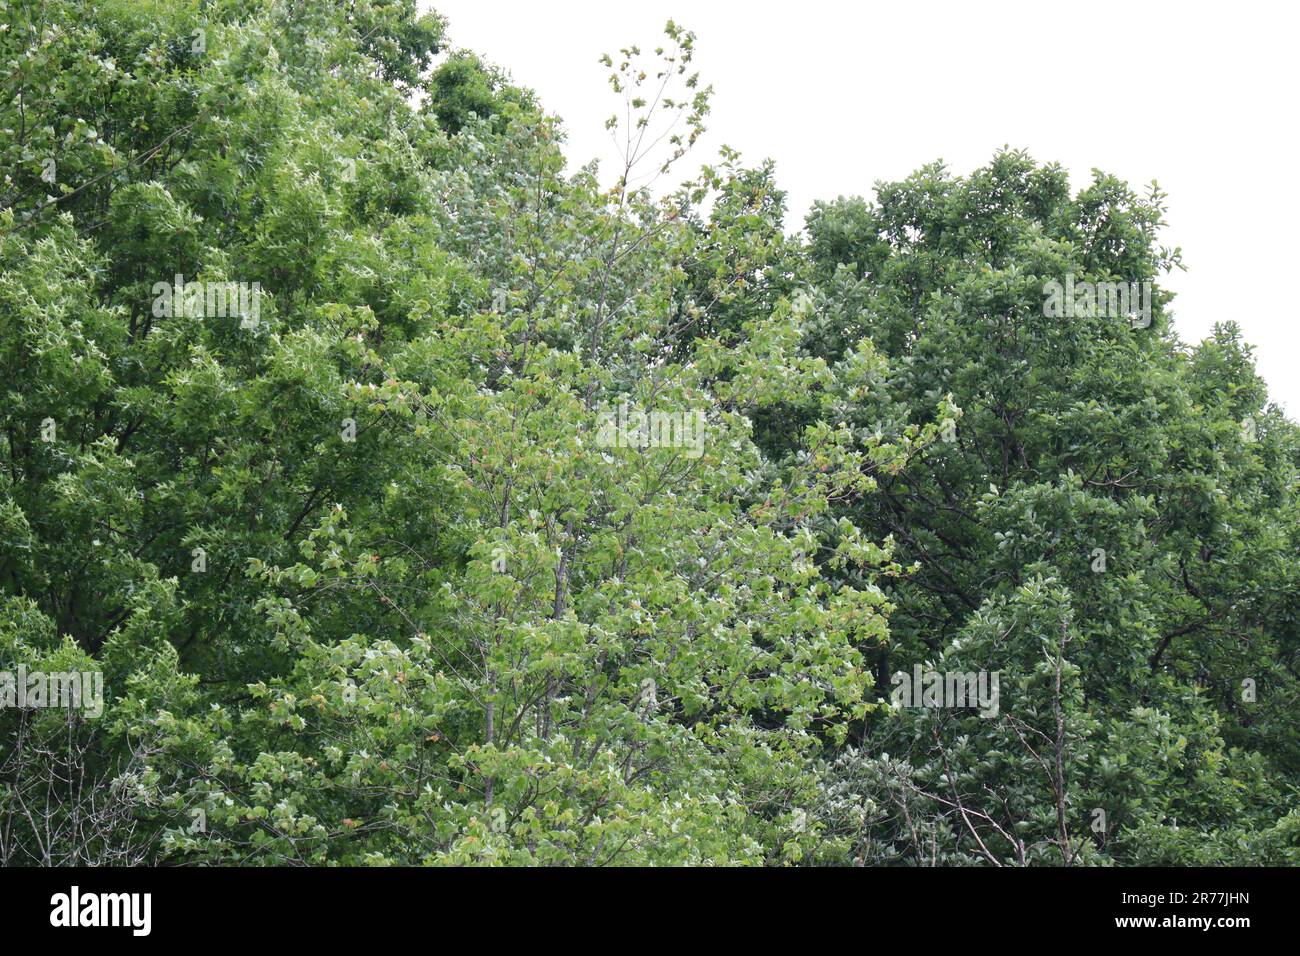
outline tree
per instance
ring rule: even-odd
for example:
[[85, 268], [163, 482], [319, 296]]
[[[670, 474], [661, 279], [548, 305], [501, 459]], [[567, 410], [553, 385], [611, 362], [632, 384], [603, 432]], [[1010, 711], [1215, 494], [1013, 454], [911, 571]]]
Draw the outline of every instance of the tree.
[[[404, 97], [435, 38], [403, 7], [249, 6], [173, 12], [163, 31], [138, 8], [63, 4], [59, 21], [84, 28], [88, 47], [51, 40], [21, 79], [26, 87], [75, 68], [87, 78], [58, 108], [94, 130], [102, 174], [47, 200], [23, 193], [4, 214], [5, 367], [13, 397], [4, 414], [5, 583], [15, 655], [70, 654], [107, 674], [106, 725], [72, 713], [80, 767], [134, 798], [102, 818], [93, 840], [134, 862], [757, 862], [799, 859], [814, 838], [803, 822], [816, 793], [815, 756], [867, 708], [860, 647], [885, 631], [879, 589], [831, 586], [816, 555], [871, 576], [891, 562], [845, 518], [828, 518], [829, 501], [869, 484], [844, 429], [814, 423], [797, 438], [800, 456], [777, 467], [753, 443], [751, 418], [828, 380], [826, 364], [795, 355], [805, 312], [774, 292], [747, 309], [739, 276], [786, 247], [778, 229], [706, 228], [700, 211], [715, 193], [773, 207], [769, 175], [731, 164], [657, 201], [639, 176], [667, 172], [701, 132], [709, 95], [689, 70], [694, 36], [672, 24], [653, 58], [632, 47], [607, 65], [630, 116], [619, 184], [602, 190], [593, 168], [565, 178], [556, 123], [507, 91], [511, 108], [439, 117], [447, 98], [415, 110]], [[25, 714], [0, 716], [17, 758], [4, 766], [11, 799], [30, 803], [24, 787], [93, 776], [33, 742]], [[684, 307], [708, 334], [684, 341], [675, 325], [707, 256], [720, 294]], [[43, 862], [41, 821], [15, 817], [14, 860]], [[236, 287], [256, 294], [229, 310], [212, 297]], [[59, 814], [80, 813], [74, 798], [57, 796]], [[45, 417], [57, 424], [52, 442], [37, 438]]]
[[[942, 710], [902, 710], [868, 722], [854, 750], [840, 758], [832, 777], [866, 781], [877, 816], [854, 827], [857, 858], [944, 862], [1081, 862], [1099, 855], [1126, 863], [1249, 859], [1275, 825], [1295, 831], [1287, 803], [1294, 735], [1272, 716], [1295, 702], [1296, 429], [1267, 399], [1234, 326], [1189, 351], [1171, 330], [1170, 295], [1155, 287], [1152, 314], [1050, 314], [1051, 283], [1153, 282], [1179, 255], [1156, 245], [1164, 198], [1154, 186], [1145, 198], [1103, 174], [1074, 197], [1060, 167], [1038, 166], [1021, 153], [1007, 151], [966, 179], [931, 165], [904, 183], [879, 185], [875, 204], [852, 199], [816, 206], [808, 221], [820, 316], [805, 347], [848, 371], [855, 342], [867, 335], [886, 363], [845, 413], [862, 432], [895, 435], [930, 419], [937, 397], [947, 395], [960, 410], [946, 434], [846, 511], [871, 535], [893, 537], [899, 563], [916, 571], [888, 584], [892, 640], [877, 656], [877, 683], [920, 662], [944, 671], [1001, 672], [1001, 716], [988, 720]], [[1243, 702], [1243, 681], [1268, 690]], [[1294, 856], [1293, 837], [1273, 840]]]

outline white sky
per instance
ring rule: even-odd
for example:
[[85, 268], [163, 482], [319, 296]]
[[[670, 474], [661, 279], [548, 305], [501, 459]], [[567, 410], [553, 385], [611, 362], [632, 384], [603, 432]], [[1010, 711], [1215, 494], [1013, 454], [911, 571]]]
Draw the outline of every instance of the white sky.
[[707, 134], [696, 148], [699, 161], [712, 162], [721, 143], [740, 150], [747, 163], [775, 159], [778, 185], [788, 192], [789, 228], [798, 228], [812, 200], [873, 193], [875, 181], [901, 179], [931, 160], [942, 159], [959, 175], [985, 164], [1002, 145], [1026, 148], [1037, 161], [1063, 163], [1077, 191], [1095, 167], [1118, 176], [1140, 192], [1154, 178], [1169, 196], [1165, 245], [1182, 247], [1187, 270], [1162, 280], [1177, 293], [1175, 323], [1184, 341], [1199, 341], [1218, 320], [1238, 321], [1276, 401], [1300, 416], [1300, 376], [1289, 366], [1300, 357], [1296, 305], [1288, 297], [1295, 259], [1289, 243], [1300, 217], [1294, 166], [1300, 5], [1262, 0], [1227, 4], [1138, 0], [1075, 3], [937, 0], [854, 3], [850, 0], [785, 0], [420, 0], [448, 17], [451, 40], [506, 69], [566, 123], [571, 167], [599, 157], [608, 172], [616, 155], [603, 124], [620, 100], [610, 91], [597, 57], [634, 43], [653, 51], [669, 17], [698, 34], [695, 66], [715, 90]]

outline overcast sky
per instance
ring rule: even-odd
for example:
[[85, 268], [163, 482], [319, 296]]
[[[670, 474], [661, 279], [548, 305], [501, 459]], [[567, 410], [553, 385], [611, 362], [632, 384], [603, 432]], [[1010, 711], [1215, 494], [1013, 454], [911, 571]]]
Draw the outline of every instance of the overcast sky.
[[1242, 326], [1275, 401], [1300, 417], [1300, 336], [1295, 305], [1289, 297], [1296, 253], [1290, 246], [1300, 215], [1294, 171], [1300, 5], [1277, 2], [961, 2], [906, 0], [895, 2], [724, 0], [420, 0], [448, 17], [453, 45], [477, 51], [538, 93], [545, 108], [565, 119], [571, 166], [595, 158], [612, 167], [615, 154], [603, 125], [616, 103], [597, 58], [632, 43], [653, 50], [669, 17], [698, 34], [695, 65], [715, 91], [708, 133], [697, 148], [700, 160], [711, 161], [722, 143], [740, 150], [747, 162], [775, 159], [779, 185], [788, 192], [792, 229], [815, 199], [870, 194], [875, 181], [899, 179], [938, 158], [962, 175], [986, 163], [1003, 144], [1026, 149], [1040, 162], [1057, 161], [1070, 170], [1074, 189], [1088, 182], [1093, 167], [1113, 173], [1139, 189], [1155, 178], [1170, 198], [1165, 244], [1182, 246], [1187, 271], [1161, 281], [1176, 292], [1175, 324], [1184, 341], [1200, 340], [1216, 321], [1233, 319]]

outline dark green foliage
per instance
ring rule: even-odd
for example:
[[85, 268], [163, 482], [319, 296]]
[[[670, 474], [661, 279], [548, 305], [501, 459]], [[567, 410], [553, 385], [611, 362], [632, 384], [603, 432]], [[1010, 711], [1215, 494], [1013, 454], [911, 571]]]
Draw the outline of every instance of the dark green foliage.
[[[1297, 431], [1268, 400], [1235, 326], [1225, 323], [1208, 342], [1189, 350], [1172, 333], [1168, 296], [1156, 287], [1151, 325], [1115, 317], [1045, 316], [1045, 282], [1072, 274], [1078, 281], [1155, 280], [1178, 256], [1156, 246], [1162, 195], [1143, 198], [1103, 175], [1073, 197], [1060, 170], [1007, 151], [967, 179], [931, 166], [904, 183], [879, 187], [875, 205], [855, 200], [818, 206], [809, 219], [810, 249], [817, 274], [819, 329], [807, 346], [834, 362], [866, 334], [889, 366], [845, 413], [861, 428], [891, 435], [928, 418], [938, 396], [948, 395], [963, 412], [958, 427], [848, 512], [870, 535], [894, 537], [898, 561], [917, 570], [889, 586], [891, 641], [877, 653], [881, 676], [931, 661], [940, 669], [1001, 671], [1000, 719], [955, 719], [941, 711], [906, 711], [869, 722], [854, 754], [841, 758], [836, 773], [861, 774], [855, 764], [883, 751], [905, 761], [899, 773], [876, 776], [878, 813], [855, 851], [867, 858], [925, 860], [931, 827], [952, 859], [1149, 862], [1249, 861], [1248, 844], [1273, 863], [1296, 858], [1297, 844], [1272, 828], [1289, 810], [1296, 764], [1288, 714], [1297, 706]], [[955, 804], [985, 815], [966, 826]]]

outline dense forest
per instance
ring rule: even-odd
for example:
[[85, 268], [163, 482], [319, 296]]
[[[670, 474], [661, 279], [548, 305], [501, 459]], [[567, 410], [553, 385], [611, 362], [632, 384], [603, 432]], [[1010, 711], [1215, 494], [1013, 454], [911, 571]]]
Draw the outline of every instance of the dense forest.
[[[1007, 148], [966, 176], [937, 163], [788, 221], [776, 165], [703, 144], [711, 90], [692, 65], [696, 37], [682, 26], [601, 59], [621, 169], [566, 164], [562, 121], [412, 0], [10, 0], [0, 4], [0, 388], [0, 815], [0, 865], [291, 865], [356, 864], [978, 866], [1300, 864], [1300, 492], [1300, 431], [1270, 399], [1232, 315], [1197, 345], [1180, 340], [1165, 278], [1181, 255], [1161, 243], [1166, 196], [1102, 173], [1073, 187], [1062, 167]], [[28, 693], [31, 675], [94, 675], [103, 692], [95, 708]]]

